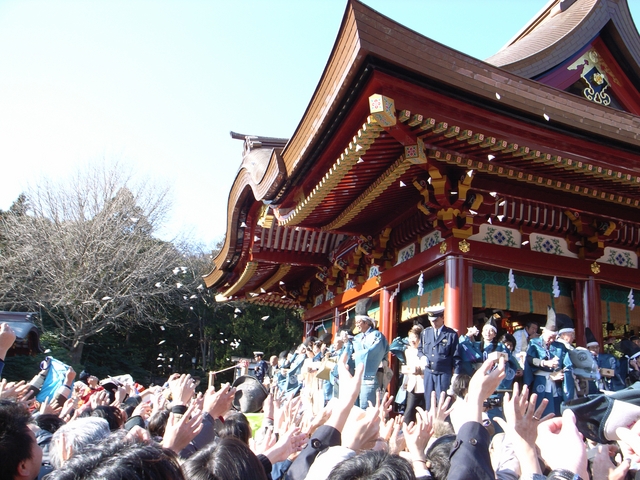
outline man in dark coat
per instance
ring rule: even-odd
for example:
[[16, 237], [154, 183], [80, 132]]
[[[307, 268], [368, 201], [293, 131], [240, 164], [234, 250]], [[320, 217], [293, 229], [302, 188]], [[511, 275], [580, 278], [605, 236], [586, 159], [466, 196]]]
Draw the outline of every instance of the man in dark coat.
[[426, 410], [430, 410], [431, 402], [431, 392], [435, 391], [438, 399], [441, 392], [446, 392], [451, 385], [453, 373], [459, 374], [460, 364], [461, 359], [458, 350], [458, 334], [452, 329], [444, 325], [444, 306], [429, 308], [428, 313], [432, 326], [423, 331], [418, 349], [418, 356], [423, 364], [425, 389], [424, 390]]

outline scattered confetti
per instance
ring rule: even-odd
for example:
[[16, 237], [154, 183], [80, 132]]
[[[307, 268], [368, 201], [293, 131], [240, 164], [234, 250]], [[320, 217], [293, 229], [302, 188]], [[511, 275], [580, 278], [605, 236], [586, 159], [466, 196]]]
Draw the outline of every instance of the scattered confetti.
[[491, 160], [495, 159], [495, 155], [489, 154], [487, 155], [488, 161], [493, 161]]
[[247, 224], [243, 221], [240, 226], [240, 228], [247, 228]]
[[268, 316], [263, 316], [262, 319], [264, 321], [265, 321], [270, 317]]
[[157, 344], [160, 345], [161, 345], [165, 343], [166, 341], [167, 340], [162, 340]]
[[501, 98], [500, 94], [496, 92], [495, 95], [498, 100], [502, 99]]
[[165, 331], [165, 327], [164, 326], [160, 326], [160, 329], [163, 331]]
[[158, 282], [155, 284], [155, 287], [160, 288], [162, 287], [162, 283]]
[[551, 120], [550, 119], [550, 118], [546, 113], [544, 114], [543, 115], [544, 119], [547, 121]]
[[400, 182], [400, 187], [405, 187], [406, 185], [401, 179]]
[[112, 299], [112, 297], [108, 296], [106, 296], [102, 298], [102, 301], [107, 301]]

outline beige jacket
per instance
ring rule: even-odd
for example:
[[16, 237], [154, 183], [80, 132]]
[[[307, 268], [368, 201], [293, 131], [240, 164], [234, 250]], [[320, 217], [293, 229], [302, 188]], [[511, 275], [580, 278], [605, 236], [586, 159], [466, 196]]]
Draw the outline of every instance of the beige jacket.
[[[407, 390], [416, 394], [424, 394], [424, 376], [422, 375], [409, 374], [404, 376], [404, 382]], [[405, 355], [408, 367], [411, 369], [421, 366], [418, 358], [417, 349], [409, 346], [405, 349]]]

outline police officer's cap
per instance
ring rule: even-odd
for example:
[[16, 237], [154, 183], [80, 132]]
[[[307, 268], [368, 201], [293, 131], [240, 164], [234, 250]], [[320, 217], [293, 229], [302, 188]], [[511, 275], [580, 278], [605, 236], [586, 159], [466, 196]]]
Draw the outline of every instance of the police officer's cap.
[[429, 320], [433, 320], [444, 315], [445, 308], [441, 305], [437, 305], [439, 306], [432, 306], [427, 308], [426, 310]]

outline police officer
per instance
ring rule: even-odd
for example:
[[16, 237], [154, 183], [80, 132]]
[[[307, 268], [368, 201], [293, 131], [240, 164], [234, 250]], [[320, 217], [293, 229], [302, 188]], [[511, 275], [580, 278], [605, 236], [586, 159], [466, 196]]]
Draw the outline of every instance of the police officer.
[[260, 381], [258, 382], [263, 383], [265, 378], [268, 373], [268, 366], [267, 362], [263, 359], [264, 353], [259, 351], [254, 352], [254, 358], [256, 363], [255, 368], [255, 377]]
[[432, 327], [426, 329], [422, 332], [420, 344], [418, 348], [418, 357], [423, 367], [424, 375], [424, 393], [426, 410], [430, 410], [431, 402], [431, 392], [435, 391], [438, 399], [441, 392], [446, 392], [450, 387], [453, 374], [459, 375], [461, 359], [458, 350], [458, 334], [452, 329], [444, 325], [444, 305], [435, 307], [430, 307], [427, 311]]

